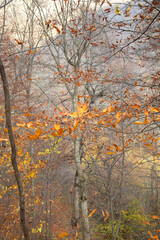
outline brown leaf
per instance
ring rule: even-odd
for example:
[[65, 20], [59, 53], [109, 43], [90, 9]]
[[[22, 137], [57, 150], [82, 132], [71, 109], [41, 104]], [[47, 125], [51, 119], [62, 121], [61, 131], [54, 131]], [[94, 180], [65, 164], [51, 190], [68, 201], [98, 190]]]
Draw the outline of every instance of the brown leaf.
[[59, 34], [60, 34], [60, 30], [56, 25], [52, 25], [52, 28], [55, 28], [58, 33]]
[[14, 40], [20, 45], [24, 44], [23, 43], [23, 42], [16, 39]]

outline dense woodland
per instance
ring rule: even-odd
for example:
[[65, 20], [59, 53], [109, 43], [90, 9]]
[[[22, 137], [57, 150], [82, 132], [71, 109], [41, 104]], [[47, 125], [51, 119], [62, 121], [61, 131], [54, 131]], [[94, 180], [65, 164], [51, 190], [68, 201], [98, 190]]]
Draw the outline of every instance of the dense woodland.
[[113, 1], [108, 0], [0, 0], [0, 157], [0, 240], [54, 240], [58, 239], [105, 240], [143, 240], [160, 239], [160, 102], [160, 0], [152, 0]]

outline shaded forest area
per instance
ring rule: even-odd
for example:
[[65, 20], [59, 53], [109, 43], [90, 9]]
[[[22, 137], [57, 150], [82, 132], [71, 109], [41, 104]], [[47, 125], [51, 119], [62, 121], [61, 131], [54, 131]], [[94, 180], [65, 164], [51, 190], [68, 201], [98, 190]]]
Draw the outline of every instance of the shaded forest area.
[[0, 240], [54, 240], [62, 239], [71, 240], [75, 239], [88, 240], [143, 240], [160, 239], [160, 97], [160, 0], [134, 0], [130, 1], [84, 0], [0, 0], [0, 151]]

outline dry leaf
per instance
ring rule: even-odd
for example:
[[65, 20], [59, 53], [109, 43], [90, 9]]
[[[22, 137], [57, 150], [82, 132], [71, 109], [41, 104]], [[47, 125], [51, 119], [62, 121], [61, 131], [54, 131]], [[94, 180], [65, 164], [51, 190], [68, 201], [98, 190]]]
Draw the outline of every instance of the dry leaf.
[[52, 28], [55, 28], [58, 33], [59, 35], [60, 33], [60, 29], [55, 25], [53, 25]]
[[107, 153], [105, 154], [107, 155], [114, 154], [116, 152], [109, 152]]
[[118, 146], [117, 144], [112, 144], [115, 146], [116, 150], [116, 151], [120, 151], [121, 150]]
[[160, 217], [159, 217], [155, 215], [153, 215], [152, 218], [155, 219], [160, 219]]
[[70, 115], [70, 116], [74, 118], [77, 118], [77, 112], [75, 112]]
[[74, 129], [73, 129], [74, 131], [77, 127], [79, 123], [79, 120], [76, 120], [74, 123]]
[[57, 130], [57, 132], [58, 136], [62, 136], [63, 134], [63, 129], [61, 128]]
[[137, 121], [133, 123], [136, 124], [143, 125], [145, 123]]
[[118, 8], [118, 6], [115, 11], [116, 14], [121, 15], [121, 13]]
[[53, 132], [50, 134], [54, 137], [57, 137], [57, 134], [54, 132]]
[[24, 44], [23, 43], [23, 42], [16, 39], [14, 40], [20, 45]]
[[60, 124], [56, 123], [54, 124], [54, 128], [58, 131], [60, 128]]
[[35, 135], [30, 134], [29, 136], [30, 140], [34, 140], [38, 139], [41, 135], [42, 134], [42, 130], [39, 128], [35, 133]]
[[69, 233], [63, 233], [59, 234], [57, 238], [61, 238], [69, 235]]
[[92, 216], [96, 211], [96, 209], [94, 209], [88, 216], [88, 218]]

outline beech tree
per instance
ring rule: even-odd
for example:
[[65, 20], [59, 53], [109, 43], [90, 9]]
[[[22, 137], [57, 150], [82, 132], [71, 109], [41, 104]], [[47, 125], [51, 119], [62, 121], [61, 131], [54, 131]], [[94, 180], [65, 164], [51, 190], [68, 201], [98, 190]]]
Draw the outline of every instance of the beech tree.
[[[155, 231], [155, 224], [159, 218], [158, 214], [159, 198], [158, 199], [159, 183], [159, 81], [158, 56], [159, 52], [158, 43], [159, 5], [157, 1], [134, 1], [115, 5], [108, 1], [67, 1], [57, 0], [50, 3], [39, 1], [23, 1], [23, 8], [25, 12], [23, 28], [14, 2], [11, 7], [16, 33], [14, 40], [18, 50], [12, 52], [15, 62], [17, 85], [13, 85], [15, 106], [20, 97], [20, 91], [25, 102], [17, 108], [21, 112], [14, 115], [18, 153], [18, 163], [27, 204], [28, 220], [32, 239], [42, 238], [47, 239], [66, 237], [84, 239], [108, 239], [153, 238], [158, 239], [158, 225]], [[1, 72], [4, 72], [3, 65], [8, 63], [1, 63]], [[9, 61], [10, 57], [1, 57]], [[142, 230], [137, 230], [140, 225]], [[5, 158], [3, 149], [3, 159]]]

